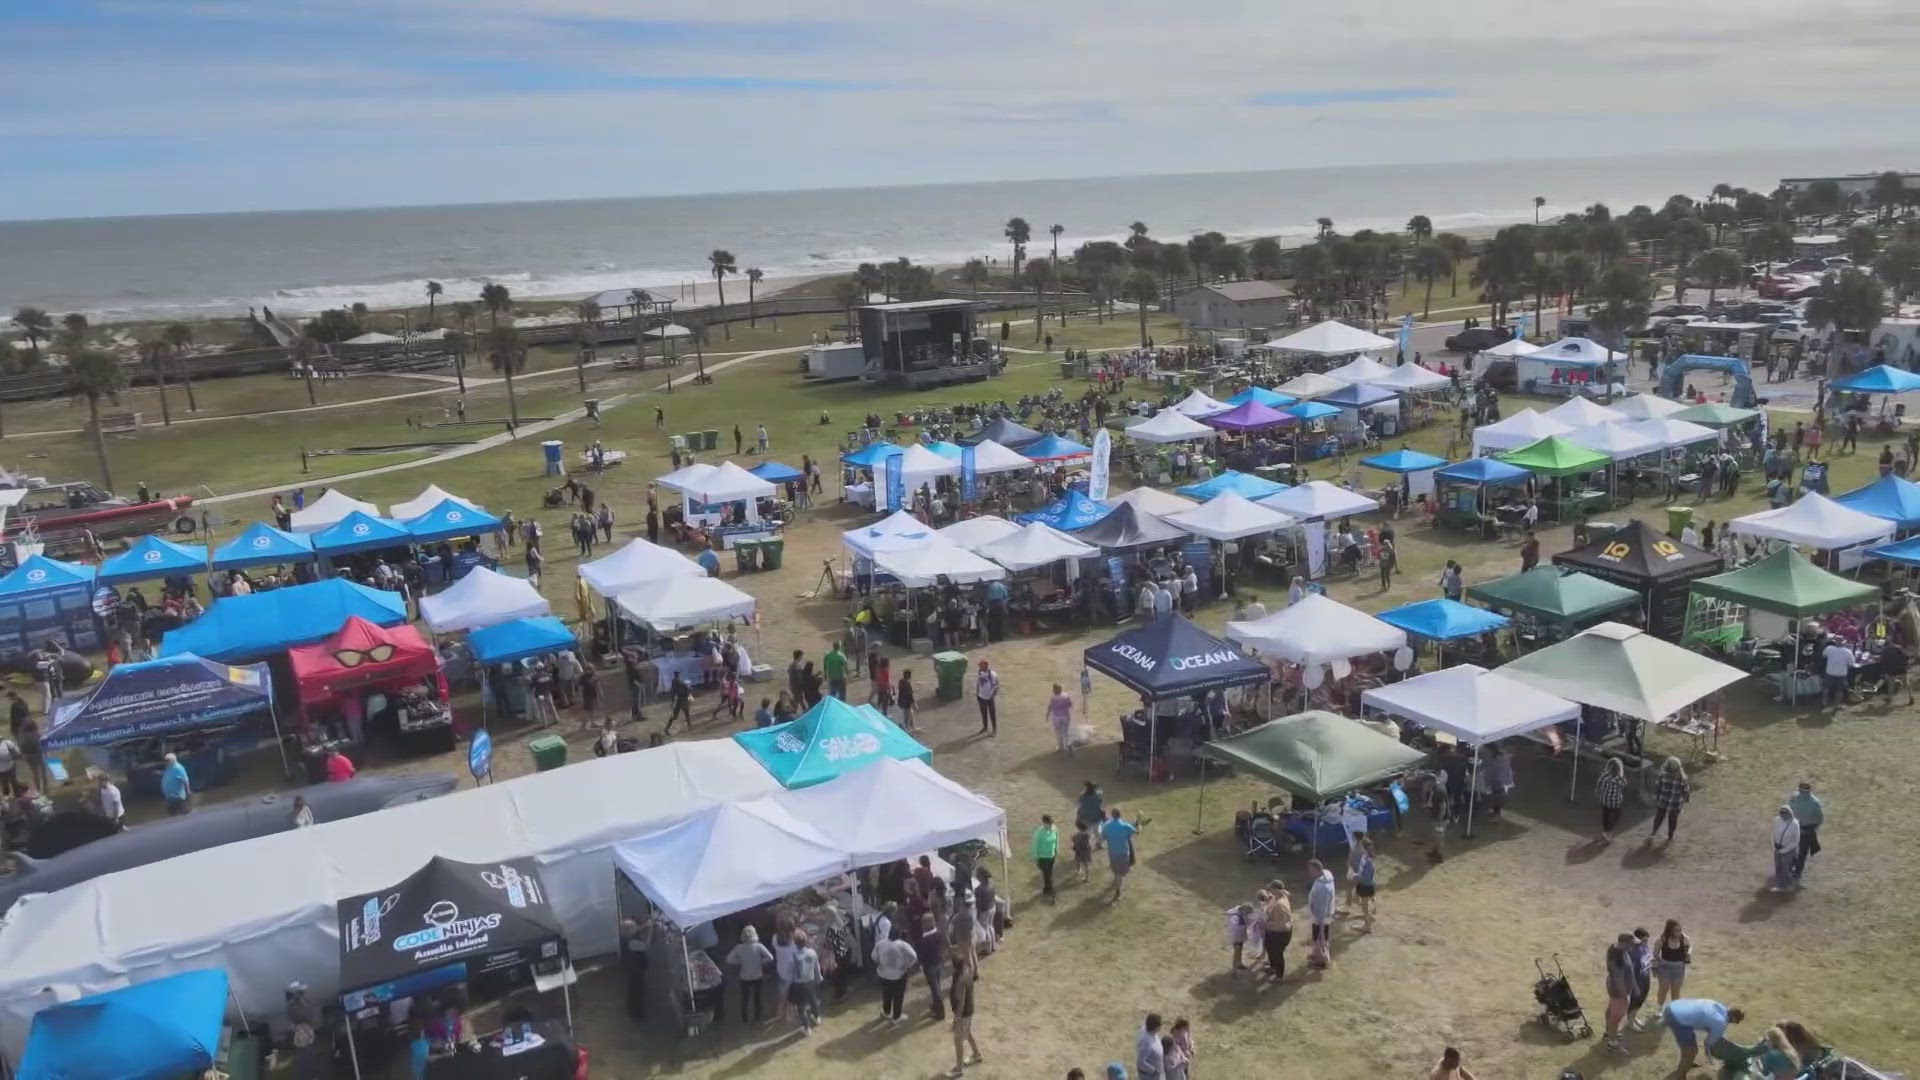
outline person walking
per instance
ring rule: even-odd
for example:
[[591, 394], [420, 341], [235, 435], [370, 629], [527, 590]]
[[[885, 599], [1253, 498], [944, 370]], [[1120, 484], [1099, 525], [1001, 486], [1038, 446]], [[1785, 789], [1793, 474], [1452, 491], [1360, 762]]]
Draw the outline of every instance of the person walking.
[[822, 980], [821, 963], [817, 952], [811, 944], [805, 929], [795, 929], [793, 933], [792, 982], [788, 989], [790, 1003], [794, 1006], [803, 1037], [810, 1036], [819, 1024], [819, 991]]
[[1264, 914], [1264, 937], [1263, 946], [1270, 973], [1276, 983], [1285, 979], [1285, 954], [1293, 935], [1293, 914], [1290, 894], [1283, 882], [1276, 880], [1268, 886], [1269, 899]]
[[675, 670], [669, 690], [671, 705], [671, 711], [663, 731], [663, 735], [671, 735], [675, 720], [684, 718], [687, 727], [691, 728], [691, 687], [684, 678], [681, 672]]
[[1307, 869], [1313, 881], [1309, 891], [1308, 904], [1312, 938], [1308, 965], [1317, 968], [1325, 968], [1331, 965], [1330, 941], [1337, 896], [1337, 889], [1332, 871], [1324, 866], [1318, 859], [1309, 861]]
[[1356, 860], [1353, 876], [1353, 887], [1363, 921], [1362, 933], [1373, 932], [1376, 909], [1376, 854], [1371, 838], [1359, 840], [1360, 857]]
[[1778, 808], [1771, 832], [1773, 864], [1773, 882], [1769, 890], [1778, 893], [1790, 891], [1798, 885], [1798, 876], [1794, 869], [1799, 858], [1802, 830], [1791, 806], [1784, 804]]
[[1071, 696], [1063, 691], [1062, 684], [1054, 683], [1047, 707], [1047, 717], [1056, 739], [1056, 748], [1060, 752], [1072, 755], [1072, 745], [1069, 737], [1072, 712], [1074, 702]]
[[742, 1025], [764, 1021], [762, 993], [766, 969], [775, 962], [772, 953], [760, 942], [756, 928], [750, 924], [742, 929], [739, 941], [727, 954], [726, 962], [735, 968], [740, 997], [740, 1018]]
[[1663, 1006], [1678, 998], [1684, 986], [1691, 961], [1692, 942], [1678, 920], [1669, 919], [1665, 922], [1662, 934], [1656, 943], [1653, 970], [1657, 986], [1657, 1004]]
[[1634, 978], [1633, 992], [1629, 999], [1623, 1030], [1629, 1032], [1640, 1031], [1643, 1026], [1639, 1013], [1651, 991], [1652, 944], [1649, 931], [1644, 927], [1637, 927], [1632, 934], [1633, 942], [1628, 948], [1629, 957], [1632, 962]]
[[1439, 579], [1439, 586], [1444, 598], [1458, 602], [1462, 599], [1464, 589], [1462, 568], [1454, 559], [1447, 560]]
[[1634, 986], [1632, 958], [1629, 950], [1633, 943], [1632, 934], [1623, 932], [1618, 935], [1615, 942], [1606, 949], [1604, 962], [1606, 991], [1608, 1000], [1605, 1016], [1604, 1047], [1616, 1055], [1627, 1051], [1620, 1039], [1621, 1025], [1626, 1015]]
[[1817, 833], [1824, 822], [1824, 805], [1814, 793], [1812, 782], [1802, 781], [1787, 803], [1799, 825], [1799, 843], [1793, 869], [1795, 880], [1803, 878], [1809, 858], [1821, 851]]
[[1119, 807], [1110, 809], [1108, 820], [1101, 826], [1101, 836], [1108, 853], [1112, 882], [1113, 901], [1117, 902], [1122, 895], [1125, 879], [1135, 862], [1134, 837], [1138, 830], [1138, 826], [1125, 820]]
[[1858, 663], [1855, 653], [1838, 635], [1830, 635], [1822, 652], [1822, 706], [1838, 707], [1845, 704], [1853, 669]]
[[840, 641], [835, 639], [822, 659], [821, 668], [826, 678], [828, 694], [842, 701], [846, 700], [848, 658], [842, 650]]
[[897, 1025], [903, 1018], [907, 977], [918, 961], [916, 950], [905, 938], [900, 929], [890, 929], [884, 938], [876, 942], [872, 954], [875, 974], [882, 986], [881, 1017], [890, 1025]]
[[1532, 529], [1527, 529], [1523, 535], [1522, 542], [1520, 546], [1521, 568], [1522, 573], [1530, 571], [1539, 565], [1541, 546], [1539, 539]]
[[938, 925], [935, 914], [929, 912], [921, 915], [918, 934], [914, 942], [915, 950], [930, 996], [930, 1018], [937, 1022], [945, 1019], [946, 1014], [942, 979], [947, 946], [945, 935]]
[[1681, 808], [1690, 800], [1690, 785], [1682, 765], [1678, 758], [1669, 756], [1663, 764], [1656, 784], [1655, 799], [1655, 814], [1646, 842], [1651, 843], [1664, 822], [1667, 832], [1666, 840], [1671, 843]]
[[910, 670], [902, 670], [896, 693], [896, 700], [901, 713], [901, 727], [909, 733], [917, 730], [913, 718], [913, 711], [917, 700]]
[[987, 660], [982, 659], [978, 665], [976, 679], [976, 698], [981, 720], [980, 734], [997, 737], [997, 696], [1001, 683]]
[[192, 787], [186, 768], [171, 751], [163, 757], [163, 769], [161, 775], [161, 788], [169, 816], [181, 816], [190, 813], [192, 808]]
[[1595, 789], [1601, 812], [1601, 838], [1603, 843], [1610, 843], [1618, 826], [1624, 805], [1627, 788], [1623, 762], [1617, 757], [1609, 757], [1605, 762]]
[[1031, 851], [1042, 880], [1042, 895], [1051, 901], [1056, 898], [1053, 876], [1058, 852], [1059, 837], [1054, 818], [1050, 815], [1043, 815], [1040, 826], [1036, 829], [1032, 839]]
[[1162, 1017], [1156, 1012], [1150, 1012], [1145, 1016], [1142, 1028], [1136, 1037], [1136, 1073], [1140, 1080], [1164, 1080], [1165, 1053], [1161, 1041]]
[[970, 954], [962, 953], [956, 956], [950, 987], [950, 1002], [952, 1009], [952, 1031], [955, 1063], [948, 1076], [962, 1077], [968, 1064], [980, 1064], [984, 1059], [972, 1031], [972, 1023], [975, 1011], [977, 978], [976, 962]]
[[1464, 1065], [1461, 1053], [1457, 1048], [1449, 1046], [1443, 1049], [1442, 1057], [1428, 1075], [1428, 1080], [1477, 1080], [1476, 1074]]

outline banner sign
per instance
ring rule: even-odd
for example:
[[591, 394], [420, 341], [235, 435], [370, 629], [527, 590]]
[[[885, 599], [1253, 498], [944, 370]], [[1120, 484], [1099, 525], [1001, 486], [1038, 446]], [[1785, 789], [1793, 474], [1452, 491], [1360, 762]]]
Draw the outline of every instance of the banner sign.
[[490, 775], [491, 767], [491, 758], [493, 750], [490, 734], [487, 730], [481, 729], [474, 734], [471, 741], [469, 755], [469, 769], [476, 781], [480, 781]]
[[976, 468], [976, 448], [971, 445], [962, 447], [961, 464], [961, 500], [966, 503], [978, 502], [978, 478]]
[[890, 504], [892, 490], [889, 480], [896, 457], [888, 456], [876, 460], [872, 466], [874, 506], [876, 512], [884, 513], [893, 508]]
[[1106, 500], [1108, 493], [1110, 470], [1110, 461], [1112, 450], [1112, 439], [1110, 430], [1102, 427], [1096, 435], [1093, 444], [1093, 454], [1088, 493], [1089, 498], [1097, 502]]
[[907, 509], [907, 505], [904, 471], [904, 456], [897, 455], [887, 459], [888, 489], [888, 509]]

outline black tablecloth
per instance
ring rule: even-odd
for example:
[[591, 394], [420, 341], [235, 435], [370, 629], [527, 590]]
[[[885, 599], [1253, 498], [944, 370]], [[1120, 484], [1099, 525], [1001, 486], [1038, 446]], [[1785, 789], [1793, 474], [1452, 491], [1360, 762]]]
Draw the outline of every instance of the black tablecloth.
[[547, 1041], [541, 1047], [504, 1057], [494, 1047], [486, 1046], [480, 1054], [464, 1053], [430, 1060], [427, 1071], [428, 1080], [573, 1080], [577, 1052], [562, 1023], [538, 1023], [533, 1028]]

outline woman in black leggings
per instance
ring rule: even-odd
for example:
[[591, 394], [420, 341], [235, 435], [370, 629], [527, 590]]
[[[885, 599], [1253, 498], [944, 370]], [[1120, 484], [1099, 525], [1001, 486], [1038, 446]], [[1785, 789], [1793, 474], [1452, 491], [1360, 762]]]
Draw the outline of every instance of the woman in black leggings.
[[1648, 837], [1650, 842], [1664, 821], [1668, 841], [1672, 840], [1681, 809], [1690, 797], [1690, 786], [1681, 762], [1676, 757], [1668, 757], [1663, 765], [1657, 783], [1655, 797], [1656, 810]]
[[1269, 969], [1275, 981], [1283, 980], [1285, 975], [1285, 954], [1293, 934], [1293, 917], [1290, 896], [1284, 884], [1276, 880], [1269, 885], [1270, 899], [1265, 910], [1265, 920], [1264, 947]]

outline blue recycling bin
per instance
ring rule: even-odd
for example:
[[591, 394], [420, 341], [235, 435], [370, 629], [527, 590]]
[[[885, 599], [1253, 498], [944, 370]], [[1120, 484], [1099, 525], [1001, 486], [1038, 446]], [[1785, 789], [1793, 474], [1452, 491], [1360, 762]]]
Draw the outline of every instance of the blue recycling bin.
[[561, 440], [547, 440], [540, 443], [542, 451], [546, 476], [558, 476], [563, 474], [564, 470], [563, 454], [564, 444]]

